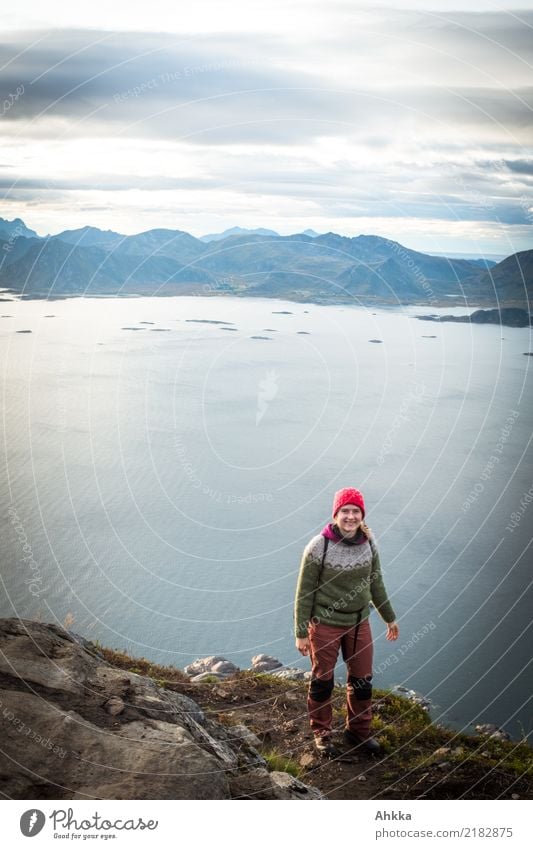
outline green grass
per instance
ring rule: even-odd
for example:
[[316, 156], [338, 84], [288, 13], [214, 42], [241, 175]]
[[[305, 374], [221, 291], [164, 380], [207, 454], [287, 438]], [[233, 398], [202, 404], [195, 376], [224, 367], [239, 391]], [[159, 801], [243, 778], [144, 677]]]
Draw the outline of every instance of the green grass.
[[292, 759], [284, 756], [273, 750], [261, 751], [262, 758], [264, 757], [270, 771], [275, 771], [286, 772], [296, 778], [300, 778], [303, 772], [299, 764]]
[[307, 681], [295, 681], [281, 678], [281, 677], [273, 675], [267, 672], [254, 672], [250, 670], [242, 670], [238, 673], [238, 677], [246, 678], [255, 680], [259, 683], [264, 683], [272, 685], [284, 690], [293, 690], [302, 689], [307, 691], [308, 683]]
[[172, 683], [187, 682], [189, 679], [183, 671], [173, 666], [166, 666], [158, 664], [141, 657], [133, 657], [125, 651], [106, 648], [96, 643], [94, 643], [100, 653], [107, 662], [114, 666], [133, 673], [150, 677], [157, 681], [157, 683], [165, 682], [167, 684]]

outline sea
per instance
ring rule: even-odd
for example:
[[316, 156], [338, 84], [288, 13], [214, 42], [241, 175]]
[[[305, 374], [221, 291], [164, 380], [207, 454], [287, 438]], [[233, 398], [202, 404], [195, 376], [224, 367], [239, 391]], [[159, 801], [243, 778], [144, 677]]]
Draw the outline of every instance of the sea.
[[[293, 634], [293, 598], [301, 556], [306, 543], [330, 521], [333, 495], [340, 487], [355, 486], [365, 494], [367, 520], [379, 548], [385, 581], [401, 629], [398, 642], [386, 642], [384, 622], [372, 611], [375, 687], [404, 687], [428, 698], [434, 720], [470, 732], [477, 723], [495, 723], [516, 739], [532, 734], [532, 529], [533, 509], [531, 329], [422, 321], [416, 315], [470, 312], [459, 307], [331, 305], [228, 296], [73, 298], [61, 300], [13, 300], [4, 292], [0, 306], [0, 346], [2, 369], [2, 452], [0, 491], [3, 516], [0, 614], [62, 624], [86, 638], [161, 663], [183, 667], [197, 658], [218, 654], [244, 669], [263, 652], [291, 667], [308, 670], [310, 661], [296, 653]], [[339, 660], [336, 679], [345, 681], [343, 662]]]

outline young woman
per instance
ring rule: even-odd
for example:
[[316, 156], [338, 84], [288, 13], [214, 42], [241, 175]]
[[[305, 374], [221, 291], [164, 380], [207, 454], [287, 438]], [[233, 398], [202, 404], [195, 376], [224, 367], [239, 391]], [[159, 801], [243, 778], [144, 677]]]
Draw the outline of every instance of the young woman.
[[335, 493], [332, 515], [333, 522], [328, 524], [319, 535], [312, 538], [303, 552], [295, 598], [295, 629], [297, 650], [304, 656], [311, 655], [312, 675], [308, 696], [308, 711], [316, 749], [322, 756], [335, 757], [341, 754], [332, 741], [332, 711], [331, 696], [334, 685], [334, 671], [340, 649], [347, 668], [347, 723], [343, 738], [352, 746], [359, 746], [376, 755], [380, 750], [379, 744], [371, 735], [372, 664], [373, 648], [369, 617], [369, 603], [373, 604], [387, 625], [387, 640], [396, 640], [400, 634], [393, 609], [388, 599], [382, 577], [379, 556], [368, 527], [364, 524], [365, 510], [363, 495], [355, 488], [344, 488]]

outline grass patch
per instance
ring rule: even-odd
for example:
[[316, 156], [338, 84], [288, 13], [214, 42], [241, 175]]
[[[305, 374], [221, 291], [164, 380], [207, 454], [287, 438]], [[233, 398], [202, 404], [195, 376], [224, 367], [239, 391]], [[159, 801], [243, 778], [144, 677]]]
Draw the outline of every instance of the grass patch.
[[126, 652], [102, 647], [99, 644], [97, 647], [99, 652], [108, 663], [118, 668], [137, 674], [153, 678], [156, 682], [162, 686], [171, 683], [189, 682], [189, 679], [183, 671], [173, 666], [166, 666], [154, 663], [144, 658], [133, 657]]
[[286, 772], [296, 778], [300, 778], [303, 772], [302, 769], [297, 762], [290, 758], [284, 756], [273, 750], [261, 751], [261, 754], [264, 758], [270, 771], [275, 771]]
[[288, 679], [285, 679], [267, 672], [254, 672], [250, 670], [242, 670], [238, 673], [238, 677], [247, 679], [256, 680], [258, 684], [267, 684], [272, 685], [284, 690], [295, 690], [302, 689], [306, 691], [309, 683], [305, 681], [296, 681]]

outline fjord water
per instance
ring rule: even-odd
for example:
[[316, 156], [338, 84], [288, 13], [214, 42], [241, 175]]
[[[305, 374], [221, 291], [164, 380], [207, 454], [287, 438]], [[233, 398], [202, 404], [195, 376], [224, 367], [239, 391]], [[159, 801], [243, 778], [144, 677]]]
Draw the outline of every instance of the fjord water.
[[387, 644], [382, 623], [374, 611], [375, 686], [404, 685], [431, 698], [434, 716], [463, 729], [481, 720], [498, 723], [515, 736], [531, 732], [531, 486], [531, 369], [529, 329], [421, 322], [414, 315], [445, 310], [409, 307], [385, 309], [218, 297], [181, 297], [5, 302], [0, 322], [3, 392], [2, 498], [3, 538], [1, 613], [64, 623], [88, 638], [180, 668], [200, 655], [221, 654], [244, 668], [262, 651], [307, 670], [309, 661], [296, 655], [292, 633], [292, 600], [302, 548], [326, 523], [335, 489], [353, 484], [365, 492], [368, 522], [378, 541], [387, 586], [401, 625], [400, 641]]

